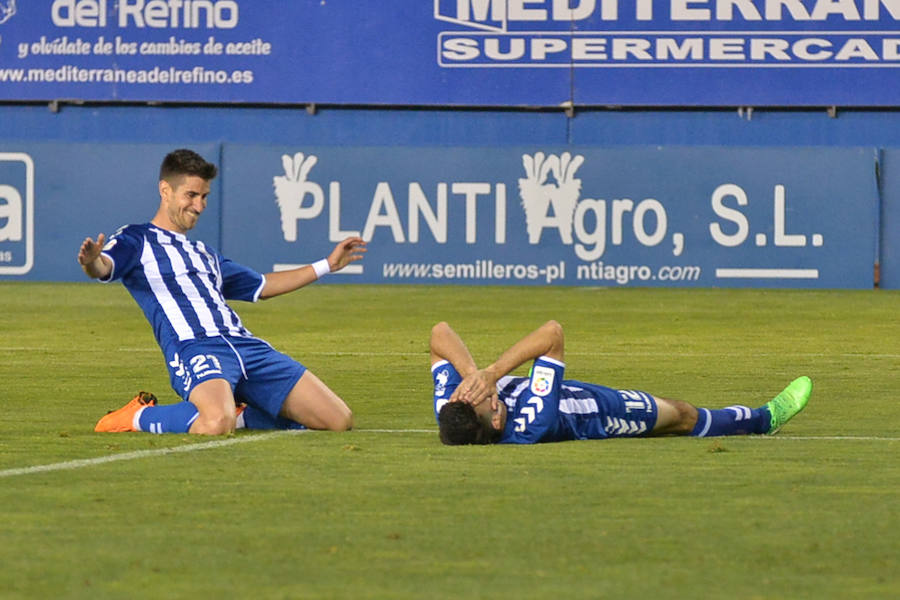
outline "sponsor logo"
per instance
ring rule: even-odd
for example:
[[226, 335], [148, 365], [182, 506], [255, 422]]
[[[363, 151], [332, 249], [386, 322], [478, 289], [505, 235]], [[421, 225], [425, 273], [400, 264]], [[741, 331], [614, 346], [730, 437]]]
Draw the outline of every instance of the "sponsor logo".
[[233, 0], [215, 0], [211, 2], [206, 0], [117, 0], [110, 8], [107, 0], [54, 0], [50, 8], [52, 22], [55, 27], [71, 27], [102, 28], [115, 24], [120, 28], [130, 28], [233, 29], [238, 25], [239, 15], [239, 4]]
[[[314, 218], [320, 214], [324, 205], [324, 193], [322, 187], [315, 183], [307, 180], [310, 170], [318, 163], [318, 158], [314, 155], [305, 156], [302, 152], [296, 152], [293, 157], [286, 155], [281, 156], [285, 175], [278, 175], [273, 178], [276, 199], [281, 215], [281, 221], [284, 240], [292, 242], [297, 241], [299, 220]], [[309, 197], [310, 203], [304, 206], [307, 197]]]
[[[527, 154], [522, 156], [526, 177], [518, 180], [519, 193], [526, 216], [529, 244], [539, 244], [542, 230], [546, 227], [556, 226], [564, 244], [572, 245], [572, 229], [575, 211], [580, 196], [581, 180], [574, 177], [575, 173], [585, 160], [580, 154], [573, 158], [567, 151], [560, 156], [550, 155], [545, 157], [541, 151], [532, 156]], [[548, 180], [552, 173], [553, 181]]]
[[[493, 207], [494, 226], [492, 234], [495, 244], [502, 245], [507, 242], [507, 187], [506, 183], [466, 182], [438, 183], [435, 190], [425, 190], [419, 182], [409, 182], [405, 208], [401, 203], [400, 191], [386, 181], [377, 182], [362, 231], [341, 229], [341, 183], [334, 180], [326, 188], [310, 179], [311, 170], [320, 162], [317, 156], [298, 152], [293, 155], [282, 155], [283, 173], [273, 177], [275, 199], [280, 211], [283, 240], [296, 243], [302, 236], [300, 222], [315, 219], [327, 210], [329, 240], [336, 243], [348, 236], [359, 235], [369, 241], [380, 228], [388, 229], [395, 243], [418, 243], [422, 232], [421, 219], [438, 244], [448, 243], [448, 220], [455, 218], [465, 218], [465, 244], [476, 244], [479, 236], [476, 212], [479, 204]], [[603, 199], [581, 198], [582, 182], [576, 175], [586, 159], [581, 155], [564, 152], [560, 155], [538, 152], [521, 156], [525, 177], [518, 179], [518, 192], [525, 215], [528, 241], [535, 246], [555, 230], [563, 244], [572, 246], [577, 258], [592, 262], [603, 255], [607, 246], [607, 228], [612, 229], [612, 245], [622, 244], [622, 231], [630, 224], [639, 243], [645, 246], [657, 246], [666, 238], [668, 219], [664, 205], [653, 197], [641, 200], [619, 199], [608, 202]], [[671, 235], [675, 256], [679, 256], [683, 247], [683, 234]], [[404, 225], [402, 215], [409, 217]]]
[[[617, 282], [621, 286], [633, 281], [700, 282], [702, 271], [698, 265], [664, 265], [653, 271], [649, 265], [630, 265], [601, 262], [606, 253], [624, 245], [653, 248], [681, 258], [687, 243], [685, 232], [674, 230], [667, 205], [655, 197], [598, 197], [596, 188], [585, 190], [579, 172], [589, 171], [584, 154], [565, 152], [553, 153], [537, 152], [517, 155], [524, 174], [508, 183], [482, 176], [478, 179], [434, 182], [386, 180], [368, 172], [349, 178], [352, 199], [362, 199], [362, 206], [342, 211], [342, 181], [315, 182], [311, 171], [323, 161], [314, 154], [298, 152], [281, 156], [281, 171], [272, 178], [284, 241], [300, 242], [306, 237], [321, 236], [327, 222], [328, 240], [336, 243], [349, 236], [413, 245], [425, 243], [505, 246], [509, 243], [542, 246], [556, 244], [569, 248], [582, 263], [575, 268], [576, 280]], [[790, 213], [785, 185], [773, 186], [771, 234], [759, 231], [753, 236], [749, 215], [741, 209], [750, 204], [747, 192], [737, 184], [723, 183], [711, 192], [710, 207], [715, 216], [707, 229], [714, 243], [729, 249], [750, 242], [759, 247], [823, 247], [823, 234], [789, 233], [787, 218]], [[384, 277], [443, 279], [456, 278], [538, 280], [549, 282], [566, 279], [565, 261], [550, 266], [502, 264], [489, 259], [457, 264], [384, 264]], [[784, 269], [756, 271], [719, 269], [716, 277], [740, 277], [819, 278], [818, 269]], [[350, 265], [338, 273], [363, 274], [363, 265]], [[302, 265], [275, 263], [276, 272]], [[512, 222], [517, 230], [512, 236], [507, 230]], [[345, 230], [348, 221], [359, 228]], [[514, 216], [516, 203], [522, 212]], [[508, 189], [516, 186], [518, 197]]]
[[185, 366], [178, 353], [176, 352], [173, 357], [168, 363], [169, 367], [174, 370], [174, 375], [182, 381], [182, 388], [185, 392], [190, 389], [193, 379], [191, 373]]
[[546, 396], [552, 389], [556, 372], [551, 368], [538, 365], [535, 367], [532, 375], [531, 388], [532, 393], [538, 396]]
[[[709, 0], [660, 2], [647, 0], [623, 3], [618, 0], [435, 0], [434, 19], [461, 28], [438, 34], [438, 64], [443, 67], [592, 67], [660, 67], [733, 66], [792, 67], [857, 64], [894, 66], [900, 58], [900, 38], [894, 33], [900, 14], [893, 6], [872, 0], [816, 0], [805, 3], [793, 2], [787, 10], [780, 2], [753, 3], [730, 0]], [[854, 30], [842, 31], [833, 24], [842, 22]]]
[[22, 275], [31, 271], [34, 259], [34, 162], [28, 154], [20, 153], [0, 153], [0, 275]]
[[[296, 243], [300, 235], [299, 221], [316, 219], [322, 212], [325, 206], [325, 192], [321, 186], [309, 179], [310, 172], [319, 160], [317, 156], [298, 152], [293, 155], [282, 155], [282, 166], [284, 174], [273, 176], [276, 203], [279, 209], [283, 240]], [[340, 230], [341, 196], [341, 187], [339, 182], [331, 181], [328, 187], [329, 241], [338, 242], [350, 236], [360, 236], [360, 231]], [[356, 264], [348, 266], [337, 272], [344, 275], [357, 275], [363, 273], [363, 265]], [[276, 271], [293, 269], [304, 265], [288, 263], [277, 263], [272, 267]], [[371, 239], [371, 231], [367, 220], [367, 239]], [[382, 222], [376, 218], [377, 224]], [[377, 225], [373, 222], [372, 229]]]
[[[572, 20], [582, 20], [592, 15], [596, 8], [596, 0], [579, 0], [573, 8], [570, 2], [562, 2], [558, 0], [542, 0], [526, 2], [519, 0], [435, 0], [434, 15], [435, 19], [475, 29], [487, 31], [506, 32], [513, 26], [534, 26], [537, 22], [548, 26], [552, 23], [561, 24], [567, 29]], [[609, 14], [609, 8], [603, 13]]]

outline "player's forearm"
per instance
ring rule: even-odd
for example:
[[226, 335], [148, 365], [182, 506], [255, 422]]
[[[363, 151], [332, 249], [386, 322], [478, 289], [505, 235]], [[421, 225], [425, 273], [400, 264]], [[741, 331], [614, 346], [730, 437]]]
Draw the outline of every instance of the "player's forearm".
[[564, 359], [564, 340], [562, 327], [555, 321], [551, 320], [546, 323], [517, 342], [502, 354], [495, 362], [484, 369], [489, 372], [497, 379], [507, 374], [528, 361], [544, 356], [561, 361]]
[[286, 271], [272, 272], [265, 275], [266, 282], [260, 295], [261, 300], [291, 292], [306, 286], [318, 279], [312, 265], [307, 265], [299, 268]]
[[457, 371], [463, 378], [477, 371], [477, 365], [461, 338], [447, 323], [441, 322], [433, 327], [430, 344], [432, 363], [438, 360], [446, 360], [452, 364]]
[[81, 263], [82, 268], [87, 276], [93, 279], [104, 279], [110, 275], [112, 268], [112, 262], [102, 255], [94, 260], [87, 263]]

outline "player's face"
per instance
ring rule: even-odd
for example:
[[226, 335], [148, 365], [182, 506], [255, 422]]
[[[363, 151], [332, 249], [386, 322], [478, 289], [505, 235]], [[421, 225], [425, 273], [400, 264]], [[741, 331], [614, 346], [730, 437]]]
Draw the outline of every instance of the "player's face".
[[167, 217], [174, 230], [184, 234], [195, 226], [201, 213], [205, 210], [210, 190], [210, 182], [197, 176], [189, 175], [174, 181], [174, 187], [165, 180], [160, 182], [160, 191]]
[[490, 422], [491, 427], [498, 431], [502, 431], [505, 426], [507, 414], [507, 408], [504, 402], [498, 400], [496, 410], [491, 408], [491, 401], [487, 400], [474, 407], [476, 413], [483, 422]]

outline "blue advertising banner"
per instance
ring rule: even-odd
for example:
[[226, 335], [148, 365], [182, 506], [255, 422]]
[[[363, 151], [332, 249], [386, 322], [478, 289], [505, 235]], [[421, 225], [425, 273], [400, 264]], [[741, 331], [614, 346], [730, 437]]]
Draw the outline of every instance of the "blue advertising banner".
[[[265, 272], [308, 263], [327, 254], [338, 240], [357, 234], [371, 242], [365, 260], [326, 280], [330, 282], [535, 285], [872, 288], [878, 219], [875, 153], [872, 149], [672, 147], [668, 148], [526, 147], [292, 147], [199, 145], [194, 149], [222, 167], [206, 211], [191, 236], [216, 246], [233, 259]], [[148, 222], [158, 208], [158, 165], [172, 147], [155, 145], [23, 144], [0, 146], [0, 279], [83, 281], [74, 256], [83, 238], [113, 231], [124, 224]]]
[[367, 104], [490, 106], [629, 105], [634, 106], [894, 106], [900, 94], [900, 0], [459, 0], [355, 2], [308, 0], [252, 3], [247, 0], [0, 0], [0, 100], [56, 100]]
[[266, 147], [226, 145], [223, 152], [224, 175], [228, 185], [223, 213], [223, 245], [234, 258], [263, 271], [286, 268], [326, 255], [334, 243], [352, 234], [371, 241], [366, 259], [332, 280], [379, 283], [649, 286], [872, 288], [878, 214], [873, 149], [630, 148], [418, 148]]

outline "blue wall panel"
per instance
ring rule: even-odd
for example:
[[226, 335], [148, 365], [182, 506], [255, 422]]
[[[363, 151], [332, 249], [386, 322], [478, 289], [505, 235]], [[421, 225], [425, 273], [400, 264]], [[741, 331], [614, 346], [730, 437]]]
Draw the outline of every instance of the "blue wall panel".
[[900, 138], [900, 110], [841, 110], [835, 119], [828, 117], [825, 110], [754, 111], [750, 120], [738, 116], [737, 110], [578, 110], [570, 120], [560, 111], [543, 111], [323, 108], [311, 116], [303, 108], [146, 106], [119, 106], [61, 105], [57, 114], [42, 105], [0, 105], [0, 140], [41, 141], [97, 141], [170, 143], [175, 139], [193, 142], [349, 144], [358, 145], [475, 145], [497, 146], [526, 144], [655, 145], [871, 146], [878, 147], [896, 146]]
[[176, 139], [194, 142], [289, 143], [379, 145], [500, 145], [531, 143], [567, 143], [568, 121], [561, 111], [459, 111], [396, 109], [322, 109], [311, 116], [303, 107], [283, 108], [246, 107], [241, 108], [211, 107], [88, 106], [62, 105], [58, 113], [51, 112], [46, 105], [0, 105], [0, 140], [98, 141], [171, 143]]
[[882, 194], [881, 219], [881, 240], [880, 251], [881, 287], [887, 289], [900, 289], [900, 148], [886, 149], [882, 155], [881, 170], [881, 190]]

